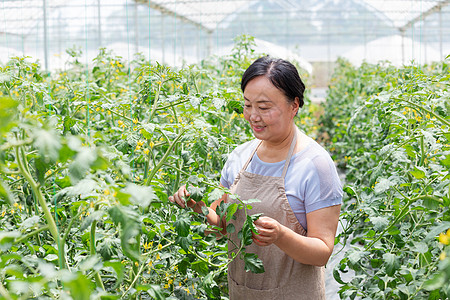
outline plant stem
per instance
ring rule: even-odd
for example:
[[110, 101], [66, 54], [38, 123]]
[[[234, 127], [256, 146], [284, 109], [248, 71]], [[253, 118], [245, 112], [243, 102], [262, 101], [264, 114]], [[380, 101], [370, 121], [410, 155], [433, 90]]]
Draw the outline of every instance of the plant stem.
[[3, 298], [4, 297], [7, 300], [13, 300], [13, 298], [11, 297], [9, 293], [5, 288], [1, 282], [0, 283], [0, 296], [1, 294]]
[[424, 141], [424, 139], [423, 134], [420, 138], [421, 157], [420, 159], [419, 166], [423, 166], [425, 159]]
[[154, 101], [152, 108], [152, 110], [148, 120], [150, 122], [153, 118], [153, 117], [156, 112], [156, 111], [158, 104], [159, 96], [161, 91], [161, 87], [163, 83], [161, 82], [162, 83], [158, 85], [158, 89], [155, 96]]
[[448, 126], [450, 126], [450, 122], [449, 122], [440, 116], [438, 115], [434, 112], [430, 110], [429, 110], [422, 106], [408, 100], [402, 100], [413, 106], [422, 110], [423, 110], [429, 114], [434, 116], [435, 117], [443, 123], [447, 125]]
[[14, 241], [13, 244], [16, 244], [21, 243], [31, 237], [41, 232], [49, 229], [49, 225], [46, 225], [33, 231], [24, 236], [19, 239]]
[[15, 149], [18, 165], [21, 172], [24, 177], [28, 182], [42, 209], [44, 213], [45, 218], [47, 222], [51, 233], [56, 242], [58, 243], [59, 237], [56, 224], [44, 198], [37, 183], [34, 180], [31, 175], [27, 170], [21, 158], [19, 151], [19, 147], [16, 147]]
[[171, 151], [178, 141], [184, 134], [187, 130], [188, 129], [183, 129], [175, 139], [170, 143], [169, 147], [160, 161], [152, 170], [146, 182], [147, 187], [150, 184], [153, 178], [156, 173], [166, 161]]
[[[90, 238], [90, 253], [91, 255], [95, 255], [96, 254], [95, 241], [96, 226], [97, 222], [98, 221], [94, 220], [91, 225]], [[99, 272], [96, 272], [95, 277], [96, 284], [103, 290], [105, 290], [101, 276]]]

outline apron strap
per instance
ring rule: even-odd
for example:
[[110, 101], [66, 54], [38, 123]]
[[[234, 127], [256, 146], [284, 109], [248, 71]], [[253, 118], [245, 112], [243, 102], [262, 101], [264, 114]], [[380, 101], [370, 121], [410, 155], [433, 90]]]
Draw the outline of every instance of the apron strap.
[[[295, 129], [295, 133], [292, 141], [290, 147], [288, 154], [281, 177], [284, 178], [287, 172], [288, 167], [293, 154], [293, 153], [296, 143], [298, 132], [297, 134], [297, 129]], [[248, 166], [254, 155], [258, 149], [262, 142], [262, 140], [261, 140], [256, 147], [252, 152], [248, 159], [244, 165], [242, 169], [244, 171], [246, 170]]]
[[290, 163], [296, 143], [297, 137], [297, 131], [295, 128], [295, 133], [292, 141], [290, 147], [288, 155], [285, 162], [284, 168], [282, 174], [281, 178], [285, 178], [285, 176], [287, 172], [288, 167]]
[[253, 157], [260, 145], [261, 145], [262, 141], [263, 140], [261, 140], [256, 147], [252, 152], [247, 161], [244, 165], [242, 169], [242, 171], [245, 171]]

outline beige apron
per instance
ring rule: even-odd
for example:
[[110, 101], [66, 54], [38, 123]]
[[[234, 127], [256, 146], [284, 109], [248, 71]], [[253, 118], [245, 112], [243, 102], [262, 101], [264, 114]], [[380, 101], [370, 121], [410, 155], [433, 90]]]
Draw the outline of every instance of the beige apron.
[[[266, 272], [259, 274], [244, 271], [244, 260], [238, 258], [234, 259], [229, 266], [228, 279], [230, 300], [237, 300], [241, 299], [250, 300], [255, 299], [260, 300], [269, 299], [284, 300], [303, 299], [312, 300], [325, 299], [325, 290], [323, 268], [299, 263], [294, 260], [273, 244], [268, 246], [261, 247], [253, 243], [245, 248], [247, 253], [256, 253], [263, 263]], [[241, 200], [258, 199], [262, 202], [251, 203], [252, 209], [248, 215], [261, 213], [265, 216], [270, 217], [299, 234], [306, 236], [306, 231], [298, 221], [291, 208], [285, 193], [284, 179], [292, 156], [296, 141], [296, 136], [294, 136], [281, 177], [264, 176], [247, 172], [246, 169], [260, 144], [255, 149], [237, 176], [230, 190], [233, 194], [238, 194]], [[230, 221], [235, 225], [236, 231], [230, 235], [230, 239], [239, 246], [240, 244], [237, 234], [245, 220], [245, 213], [239, 209], [236, 213], [236, 220]], [[228, 242], [229, 251], [236, 251], [233, 243]], [[229, 202], [237, 201], [229, 198]]]

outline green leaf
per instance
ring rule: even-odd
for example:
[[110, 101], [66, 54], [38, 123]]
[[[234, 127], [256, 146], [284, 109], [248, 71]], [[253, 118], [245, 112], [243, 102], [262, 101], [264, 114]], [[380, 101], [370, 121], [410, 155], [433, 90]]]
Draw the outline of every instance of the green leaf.
[[101, 219], [104, 213], [103, 211], [99, 210], [97, 211], [95, 211], [88, 216], [84, 219], [80, 226], [80, 231], [82, 232], [88, 228], [94, 221], [97, 221]]
[[237, 203], [233, 203], [229, 205], [227, 209], [226, 220], [227, 222], [231, 222], [230, 221], [237, 210], [238, 209], [238, 205]]
[[189, 246], [193, 244], [193, 242], [192, 237], [186, 236], [188, 237], [178, 236], [176, 239], [176, 243], [184, 250], [187, 252], [189, 252]]
[[414, 159], [416, 156], [415, 150], [414, 147], [409, 144], [404, 145], [403, 147], [405, 150], [408, 156]]
[[420, 179], [424, 178], [426, 174], [425, 173], [424, 171], [419, 169], [416, 167], [414, 167], [414, 170], [410, 170], [409, 173], [415, 177], [416, 179]]
[[253, 273], [261, 273], [265, 272], [264, 267], [262, 262], [255, 253], [244, 253], [244, 257], [245, 269], [246, 271], [250, 271]]
[[10, 128], [13, 127], [15, 122], [12, 120], [16, 120], [17, 108], [19, 102], [8, 97], [0, 97], [0, 136], [2, 136], [5, 132], [9, 131]]
[[98, 246], [98, 251], [104, 261], [108, 261], [112, 259], [114, 255], [117, 255], [117, 249], [119, 245], [114, 241], [111, 240], [107, 238]]
[[7, 250], [11, 247], [12, 244], [15, 239], [21, 236], [20, 232], [16, 231], [0, 231], [0, 250], [6, 251]]
[[333, 270], [333, 276], [336, 281], [337, 282], [342, 285], [347, 284], [341, 279], [339, 270], [335, 268]]
[[386, 269], [386, 272], [389, 276], [393, 276], [395, 272], [399, 267], [399, 264], [396, 255], [391, 253], [385, 253], [383, 256], [385, 263], [384, 265]]
[[147, 186], [139, 186], [133, 183], [129, 183], [126, 188], [122, 190], [122, 192], [130, 195], [130, 196], [129, 200], [134, 204], [139, 206], [142, 208], [147, 208], [154, 199], [156, 199], [156, 196], [151, 187]]
[[74, 276], [70, 276], [69, 280], [64, 275], [63, 279], [64, 283], [64, 288], [70, 290], [70, 296], [75, 300], [83, 300], [90, 299], [91, 294], [93, 290], [93, 283], [88, 279], [80, 272], [76, 273], [71, 273], [74, 274], [75, 278], [71, 278]]
[[97, 157], [96, 151], [92, 149], [88, 148], [83, 148], [76, 156], [74, 161], [69, 165], [69, 171], [70, 177], [73, 183], [77, 183], [78, 182], [85, 177], [92, 164], [96, 161]]
[[209, 270], [208, 265], [206, 262], [199, 260], [197, 261], [196, 261], [191, 264], [191, 268], [201, 275], [202, 276], [204, 276], [209, 273]]
[[227, 233], [234, 233], [236, 229], [235, 228], [234, 224], [230, 223], [229, 223], [226, 228]]
[[175, 229], [178, 235], [182, 237], [186, 237], [189, 235], [190, 229], [190, 221], [187, 217], [183, 216], [180, 216], [174, 223]]
[[48, 131], [43, 129], [38, 129], [33, 132], [34, 146], [37, 148], [42, 160], [43, 160], [47, 163], [52, 162], [56, 162], [59, 157], [59, 152], [62, 146], [60, 141], [59, 136], [53, 129]]
[[425, 282], [424, 286], [423, 286], [425, 290], [432, 291], [438, 289], [439, 289], [447, 283], [446, 277], [444, 272], [439, 272], [441, 273], [434, 274], [434, 276], [430, 279]]
[[150, 295], [151, 299], [160, 300], [165, 300], [166, 298], [163, 293], [160, 286], [153, 284], [149, 284], [151, 285], [139, 285], [135, 288], [139, 291], [145, 291]]
[[223, 196], [225, 192], [220, 188], [215, 188], [214, 190], [210, 192], [208, 196], [208, 200], [211, 202], [213, 202], [219, 199]]
[[204, 187], [200, 187], [194, 186], [190, 185], [192, 186], [189, 186], [188, 191], [190, 194], [190, 199], [194, 200], [196, 202], [201, 201], [203, 198], [204, 193], [205, 189]]
[[36, 176], [40, 184], [43, 185], [45, 184], [45, 175], [48, 168], [48, 164], [43, 160], [42, 161], [41, 157], [37, 157], [34, 161]]
[[425, 242], [427, 242], [438, 237], [440, 233], [445, 231], [450, 228], [450, 221], [445, 221], [433, 227], [428, 233], [423, 240]]
[[347, 193], [347, 195], [351, 197], [356, 195], [356, 193], [353, 187], [349, 186], [345, 186], [343, 189], [343, 191]]
[[76, 123], [76, 121], [69, 116], [66, 116], [64, 119], [63, 125], [64, 127], [63, 132], [64, 134], [70, 130]]
[[387, 225], [389, 224], [388, 217], [371, 217], [370, 219], [374, 226], [374, 228], [376, 231], [380, 231], [386, 228]]
[[124, 278], [125, 270], [125, 266], [119, 261], [120, 262], [114, 261], [108, 261], [104, 262], [104, 264], [105, 267], [112, 267], [115, 272], [117, 276], [117, 279], [115, 284], [114, 289], [118, 287], [122, 282]]
[[243, 106], [241, 102], [240, 101], [232, 100], [228, 102], [227, 107], [230, 111], [234, 111], [238, 114], [242, 114], [243, 112]]
[[383, 193], [384, 192], [390, 188], [390, 187], [394, 185], [394, 184], [391, 180], [383, 178], [380, 178], [377, 180], [378, 182], [375, 186], [374, 192], [377, 194]]
[[450, 154], [449, 154], [445, 156], [445, 159], [440, 160], [440, 163], [444, 166], [448, 168], [450, 168]]
[[5, 183], [0, 179], [0, 205], [3, 204], [7, 204], [11, 205], [17, 201], [17, 199], [14, 193], [12, 193], [8, 185]]
[[425, 196], [423, 200], [423, 204], [427, 209], [431, 210], [435, 210], [439, 209], [440, 205], [440, 202], [438, 201], [436, 201], [436, 199], [432, 197], [429, 197]]
[[138, 245], [136, 240], [136, 236], [140, 233], [141, 228], [140, 226], [139, 217], [136, 212], [127, 207], [117, 205], [112, 207], [108, 211], [113, 221], [116, 225], [120, 225], [121, 229], [120, 236], [122, 249], [125, 255], [134, 261], [139, 260], [139, 252]]
[[428, 250], [428, 248], [427, 244], [423, 242], [419, 242], [413, 241], [413, 246], [414, 244], [413, 250], [419, 253], [426, 253]]

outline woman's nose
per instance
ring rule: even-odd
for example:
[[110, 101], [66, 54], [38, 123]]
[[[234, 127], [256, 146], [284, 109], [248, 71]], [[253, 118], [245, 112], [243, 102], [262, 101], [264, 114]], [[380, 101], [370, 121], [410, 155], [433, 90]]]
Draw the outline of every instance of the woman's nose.
[[251, 113], [250, 114], [250, 120], [253, 121], [260, 121], [261, 119], [261, 117], [259, 113], [256, 109], [252, 109]]

